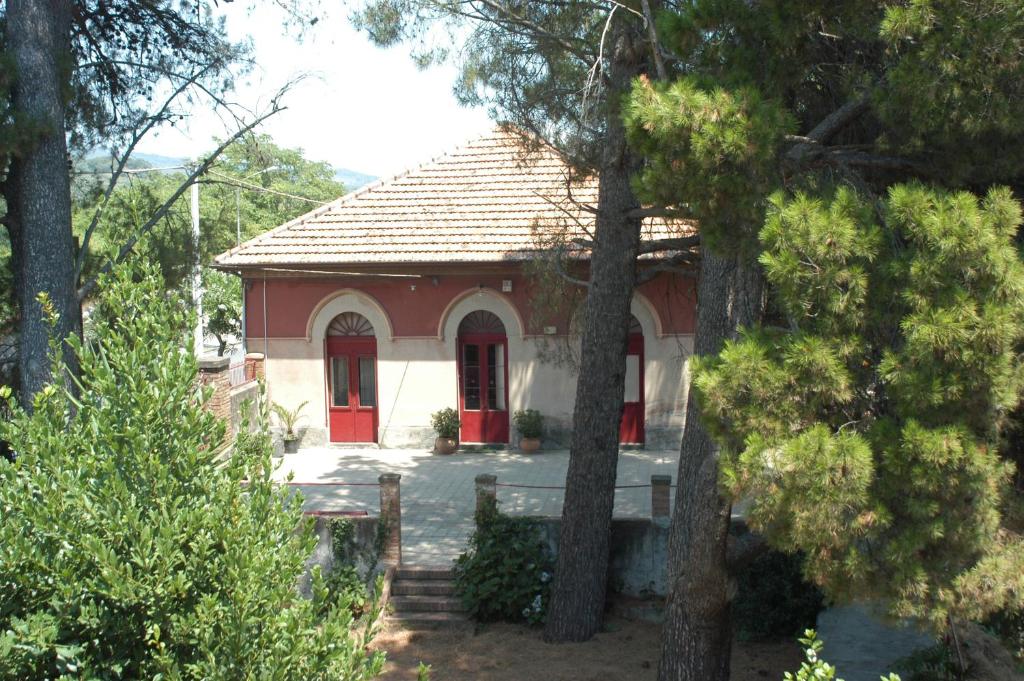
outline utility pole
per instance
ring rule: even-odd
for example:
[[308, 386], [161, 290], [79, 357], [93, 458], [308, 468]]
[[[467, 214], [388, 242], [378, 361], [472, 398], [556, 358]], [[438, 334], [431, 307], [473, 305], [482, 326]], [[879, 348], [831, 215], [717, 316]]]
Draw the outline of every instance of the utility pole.
[[193, 303], [196, 314], [196, 326], [194, 332], [194, 351], [197, 358], [202, 357], [204, 350], [203, 315], [202, 304], [202, 288], [200, 238], [199, 195], [199, 184], [195, 180], [191, 187], [191, 212], [193, 255], [192, 289]]

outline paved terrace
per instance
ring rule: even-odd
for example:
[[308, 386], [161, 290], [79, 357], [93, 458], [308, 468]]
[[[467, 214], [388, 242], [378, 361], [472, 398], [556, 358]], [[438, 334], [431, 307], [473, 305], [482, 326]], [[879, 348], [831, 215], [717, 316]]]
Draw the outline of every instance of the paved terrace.
[[[313, 448], [285, 456], [274, 477], [284, 482], [291, 473], [293, 486], [304, 494], [306, 511], [365, 511], [375, 516], [379, 511], [379, 489], [376, 485], [380, 473], [399, 473], [401, 478], [403, 562], [425, 565], [445, 565], [462, 552], [473, 527], [476, 475], [485, 473], [497, 475], [499, 509], [513, 515], [561, 516], [568, 457], [566, 449], [529, 455], [506, 452], [486, 453], [460, 453], [450, 456], [438, 456], [421, 450]], [[672, 475], [675, 484], [679, 451], [622, 451], [619, 458], [617, 486], [648, 485], [652, 474]], [[616, 489], [614, 517], [650, 518], [651, 512], [651, 492], [649, 487]], [[329, 483], [358, 483], [349, 487]], [[510, 484], [527, 487], [503, 487]]]

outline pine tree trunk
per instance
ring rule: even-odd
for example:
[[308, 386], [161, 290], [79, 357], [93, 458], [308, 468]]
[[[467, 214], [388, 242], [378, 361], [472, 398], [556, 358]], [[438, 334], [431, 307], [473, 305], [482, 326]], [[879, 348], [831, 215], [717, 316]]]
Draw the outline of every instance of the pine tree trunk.
[[[669, 544], [669, 591], [662, 637], [662, 655], [659, 668], [659, 681], [729, 681], [732, 629], [730, 610], [730, 578], [727, 561], [727, 542], [732, 504], [718, 493], [718, 451], [702, 424], [695, 392], [691, 384], [688, 397], [686, 419], [679, 464], [678, 483]], [[702, 255], [701, 275], [698, 286], [698, 315], [695, 342], [695, 355], [704, 356], [718, 352], [726, 339], [734, 336], [738, 326], [747, 326], [758, 321], [763, 311], [763, 282], [758, 268], [753, 265], [743, 266], [735, 257], [720, 257], [706, 250]]]
[[609, 107], [600, 173], [598, 208], [582, 345], [557, 563], [544, 637], [547, 642], [585, 641], [599, 631], [604, 610], [612, 514], [622, 412], [630, 305], [635, 279], [641, 220], [626, 217], [627, 212], [639, 206], [630, 184], [630, 176], [639, 169], [638, 159], [628, 148], [618, 102], [639, 70], [640, 56], [626, 21], [618, 21], [613, 38], [614, 50], [609, 71]]
[[11, 240], [14, 283], [20, 314], [19, 341], [19, 363], [22, 404], [31, 409], [31, 399], [50, 379], [48, 344], [50, 329], [37, 297], [41, 291], [47, 294], [58, 316], [55, 332], [62, 339], [80, 330], [81, 320], [74, 277], [74, 251], [71, 230], [70, 184], [65, 128], [63, 87], [71, 61], [70, 46], [71, 4], [67, 0], [9, 0], [6, 15], [6, 40], [17, 69], [12, 101], [15, 112], [38, 130], [25, 149], [13, 158], [4, 186]]

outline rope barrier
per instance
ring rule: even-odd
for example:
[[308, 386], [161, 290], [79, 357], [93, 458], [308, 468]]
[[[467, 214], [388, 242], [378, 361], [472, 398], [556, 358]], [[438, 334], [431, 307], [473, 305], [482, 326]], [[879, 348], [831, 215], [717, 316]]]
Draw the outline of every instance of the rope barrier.
[[[520, 484], [501, 483], [495, 483], [495, 487], [500, 487], [524, 489], [537, 489], [560, 490], [566, 489], [565, 486], [524, 485]], [[613, 489], [627, 489], [650, 488], [652, 484], [636, 484], [632, 485], [618, 485]]]
[[379, 487], [380, 483], [355, 483], [333, 482], [287, 482], [286, 485], [291, 486], [333, 486], [374, 487]]

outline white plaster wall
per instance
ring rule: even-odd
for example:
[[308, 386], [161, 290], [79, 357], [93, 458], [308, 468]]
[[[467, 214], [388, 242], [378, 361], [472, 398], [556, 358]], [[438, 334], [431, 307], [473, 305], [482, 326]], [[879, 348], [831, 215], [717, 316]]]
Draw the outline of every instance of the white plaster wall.
[[[291, 409], [307, 399], [302, 425], [309, 430], [303, 444], [317, 444], [327, 436], [326, 380], [323, 337], [331, 318], [346, 311], [355, 311], [369, 318], [377, 332], [379, 421], [378, 440], [388, 446], [422, 446], [431, 440], [430, 414], [444, 407], [457, 408], [458, 392], [456, 362], [457, 328], [464, 316], [475, 310], [484, 309], [496, 314], [505, 325], [508, 345], [509, 410], [536, 408], [553, 424], [571, 424], [577, 375], [568, 368], [541, 363], [538, 352], [544, 339], [524, 338], [522, 323], [509, 302], [496, 291], [469, 291], [452, 305], [440, 325], [438, 338], [390, 338], [390, 324], [381, 310], [359, 293], [346, 292], [322, 302], [310, 323], [310, 338], [268, 340], [266, 367], [269, 398]], [[634, 300], [633, 311], [644, 330], [644, 387], [647, 439], [649, 445], [677, 446], [684, 418], [687, 387], [686, 361], [692, 351], [692, 336], [657, 337], [660, 329], [650, 307], [640, 300]], [[249, 338], [248, 347], [263, 350], [263, 339]]]

